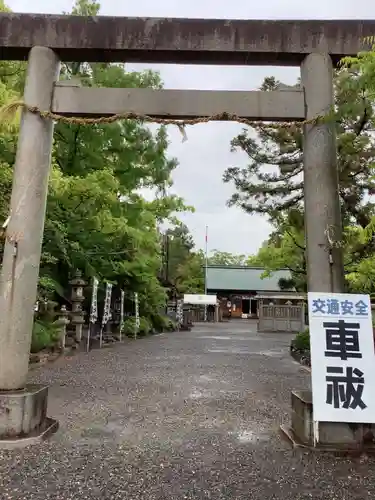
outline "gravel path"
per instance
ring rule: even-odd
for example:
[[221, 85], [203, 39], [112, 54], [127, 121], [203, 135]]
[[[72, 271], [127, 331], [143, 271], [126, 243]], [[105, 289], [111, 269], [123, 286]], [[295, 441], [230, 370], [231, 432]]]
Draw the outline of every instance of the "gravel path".
[[293, 450], [279, 435], [279, 423], [289, 420], [291, 389], [307, 388], [310, 376], [287, 354], [291, 336], [283, 335], [256, 334], [256, 323], [233, 321], [229, 324], [197, 326], [190, 332], [161, 335], [58, 361], [32, 373], [31, 380], [50, 384], [49, 415], [59, 419], [61, 429], [50, 440], [39, 446], [20, 451], [0, 451], [0, 499], [62, 499], [144, 500], [163, 499], [249, 499], [253, 500], [286, 499], [362, 500], [375, 497], [374, 458], [347, 459]]

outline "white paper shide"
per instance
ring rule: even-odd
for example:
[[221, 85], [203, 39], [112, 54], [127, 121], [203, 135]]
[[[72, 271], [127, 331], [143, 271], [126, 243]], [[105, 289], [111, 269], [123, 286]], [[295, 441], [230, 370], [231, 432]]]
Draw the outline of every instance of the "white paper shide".
[[370, 299], [368, 295], [356, 294], [337, 294], [308, 292], [312, 377], [313, 407], [313, 416], [315, 421], [326, 422], [338, 422], [371, 423], [375, 422], [375, 358]]

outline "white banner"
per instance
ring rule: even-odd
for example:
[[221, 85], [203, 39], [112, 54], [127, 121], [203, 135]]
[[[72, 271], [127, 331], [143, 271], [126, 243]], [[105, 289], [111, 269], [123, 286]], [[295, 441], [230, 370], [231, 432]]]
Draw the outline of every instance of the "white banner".
[[121, 290], [121, 294], [120, 309], [120, 333], [124, 332], [123, 331], [124, 313], [124, 301], [125, 295], [123, 290]]
[[105, 297], [103, 314], [102, 321], [102, 325], [104, 325], [109, 321], [111, 314], [111, 300], [112, 288], [112, 284], [107, 283], [106, 286], [106, 290]]
[[91, 300], [90, 319], [90, 323], [96, 323], [96, 322], [98, 318], [97, 303], [97, 299], [98, 287], [99, 283], [98, 279], [94, 277], [93, 280], [92, 298]]
[[139, 307], [139, 302], [138, 293], [134, 293], [135, 311], [135, 325], [138, 333], [140, 326]]
[[183, 300], [179, 300], [177, 301], [176, 314], [176, 319], [178, 324], [181, 325], [182, 325], [183, 321]]
[[368, 423], [375, 422], [375, 356], [370, 297], [366, 295], [348, 294], [339, 294], [308, 292], [309, 312], [309, 323], [311, 350], [313, 404], [313, 421], [360, 423]]

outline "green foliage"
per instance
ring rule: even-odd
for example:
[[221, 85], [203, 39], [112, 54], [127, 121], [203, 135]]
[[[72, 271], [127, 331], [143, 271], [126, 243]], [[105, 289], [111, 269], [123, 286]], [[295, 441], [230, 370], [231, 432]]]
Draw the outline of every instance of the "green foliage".
[[[168, 139], [165, 127], [160, 127], [154, 132], [137, 121], [126, 120], [108, 125], [84, 126], [58, 123], [55, 128], [53, 159], [54, 164], [50, 184], [41, 269], [41, 288], [55, 296], [62, 294], [67, 287], [69, 277], [76, 268], [82, 269], [86, 277], [95, 276], [139, 294], [141, 315], [147, 317], [165, 303], [166, 294], [158, 278], [161, 262], [161, 255], [158, 225], [186, 208], [183, 200], [168, 192], [172, 184], [171, 174], [177, 163], [175, 159], [169, 159], [167, 155]], [[124, 65], [112, 64], [79, 64], [71, 63], [63, 66], [63, 79], [78, 78], [83, 86], [110, 87], [144, 87], [161, 88], [162, 83], [158, 74], [150, 71], [140, 72], [126, 72]], [[96, 15], [100, 7], [96, 1], [79, 0], [72, 11], [79, 15]], [[141, 192], [145, 187], [164, 194], [149, 202], [142, 196]]]
[[143, 317], [140, 317], [140, 321], [139, 334], [141, 336], [148, 335], [150, 332], [152, 328], [152, 326], [148, 319]]
[[[175, 269], [175, 283], [180, 293], [204, 293], [204, 270], [206, 263], [204, 252], [202, 250], [196, 251], [192, 251], [192, 241], [188, 239], [188, 244], [185, 248], [185, 252], [181, 249], [175, 254], [176, 260]], [[208, 257], [207, 262], [208, 265], [235, 266], [241, 266], [251, 264], [245, 255], [237, 255], [217, 250], [214, 250]]]
[[[346, 232], [349, 250], [347, 270], [347, 279], [349, 291], [367, 293], [375, 293], [375, 217], [370, 203], [363, 203], [364, 207], [367, 208], [367, 219], [357, 227], [347, 227]], [[357, 95], [359, 100], [357, 104], [356, 111], [361, 120], [361, 129], [369, 132], [373, 137], [374, 121], [375, 87], [375, 49], [373, 45], [371, 50], [362, 52], [356, 57], [348, 57], [343, 60], [340, 72], [345, 77], [343, 80], [348, 97], [353, 94]], [[368, 147], [363, 146], [364, 154], [368, 154], [371, 170], [368, 177], [370, 182], [374, 183], [374, 161], [371, 154], [374, 149], [373, 144]], [[346, 99], [346, 109], [351, 107], [350, 99]], [[371, 189], [368, 194], [373, 195], [375, 191]], [[368, 39], [366, 43], [373, 43]]]
[[131, 338], [140, 337], [146, 336], [154, 332], [171, 332], [175, 331], [177, 327], [175, 322], [167, 316], [160, 314], [152, 314], [150, 318], [140, 317], [140, 326], [138, 332], [136, 326], [135, 317], [130, 317], [125, 319], [123, 326], [125, 335]]
[[33, 327], [31, 347], [31, 353], [36, 353], [51, 345], [51, 338], [50, 333], [48, 328], [48, 324], [46, 325], [36, 320]]
[[[236, 190], [228, 204], [239, 206], [249, 213], [259, 213], [267, 215], [274, 229], [268, 240], [264, 243], [258, 253], [248, 259], [248, 264], [264, 266], [268, 274], [281, 268], [289, 268], [293, 280], [279, 284], [284, 288], [295, 286], [297, 290], [306, 291], [306, 259], [303, 196], [303, 140], [301, 127], [294, 127], [286, 129], [277, 124], [259, 123], [250, 130], [244, 130], [232, 142], [232, 150], [242, 150], [249, 156], [249, 163], [244, 167], [229, 167], [224, 176], [224, 181], [233, 183]], [[335, 74], [335, 113], [337, 140], [337, 156], [340, 184], [339, 189], [344, 230], [343, 242], [345, 270], [348, 291], [359, 292], [375, 292], [375, 234], [375, 214], [371, 196], [375, 191], [375, 180], [373, 168], [375, 159], [374, 116], [375, 80], [375, 50], [359, 54], [357, 58], [347, 58]], [[276, 90], [281, 84], [273, 77], [265, 79], [261, 90], [268, 91]]]
[[[159, 275], [162, 265], [162, 254], [159, 225], [167, 222], [184, 242], [172, 250], [171, 261], [175, 280], [181, 282], [181, 289], [190, 289], [184, 285], [184, 276], [180, 277], [178, 268], [185, 266], [193, 254], [190, 234], [177, 221], [178, 212], [193, 209], [172, 192], [172, 173], [178, 162], [168, 156], [168, 137], [166, 127], [151, 128], [135, 120], [125, 120], [108, 125], [83, 125], [57, 123], [55, 127], [51, 172], [41, 262], [38, 294], [40, 298], [59, 301], [69, 299], [69, 280], [77, 269], [82, 270], [87, 281], [96, 275], [101, 282], [108, 281], [126, 290], [132, 296], [137, 291], [142, 319], [141, 333], [148, 333], [151, 329], [150, 320], [165, 307], [167, 294]], [[61, 79], [78, 79], [82, 86], [122, 88], [162, 88], [163, 84], [158, 73], [153, 71], [128, 72], [123, 64], [63, 63]], [[19, 124], [18, 117], [10, 124], [0, 123], [0, 222], [9, 216], [9, 203]], [[0, 106], [21, 98], [25, 78], [25, 63], [0, 62]], [[95, 16], [99, 14], [100, 4], [94, 0], [77, 0], [72, 14]], [[33, 340], [33, 350], [49, 344], [48, 328], [38, 320]], [[156, 194], [152, 200], [147, 199], [143, 193], [146, 188]], [[0, 2], [0, 11], [7, 8]]]
[[135, 338], [137, 331], [135, 319], [134, 317], [129, 317], [124, 320], [123, 325], [123, 331], [125, 335], [131, 338]]
[[129, 317], [124, 320], [123, 326], [123, 330], [126, 335], [131, 338], [146, 336], [150, 333], [152, 329], [152, 325], [148, 319], [144, 317], [140, 317], [140, 324], [138, 330], [136, 326], [136, 321], [135, 317]]
[[292, 342], [292, 349], [296, 352], [300, 352], [302, 353], [310, 350], [310, 340], [309, 329], [307, 329], [303, 332], [301, 332], [296, 335]]
[[172, 332], [176, 331], [177, 327], [177, 323], [170, 318], [167, 318], [166, 327], [166, 331]]
[[[259, 213], [268, 215], [272, 221], [277, 219], [282, 212], [287, 213], [290, 208], [303, 211], [303, 139], [301, 127], [284, 128], [276, 124], [260, 123], [251, 130], [244, 129], [232, 142], [233, 151], [240, 150], [248, 154], [249, 162], [245, 167], [232, 167], [226, 170], [223, 181], [233, 183], [236, 191], [230, 200], [230, 204], [239, 206], [249, 213]], [[337, 157], [340, 182], [340, 194], [344, 225], [355, 222], [364, 227], [368, 224], [373, 210], [372, 204], [364, 201], [367, 195], [372, 193], [375, 186], [371, 169], [375, 159], [375, 140], [372, 133], [372, 111], [366, 104], [358, 87], [357, 76], [347, 69], [343, 68], [335, 74], [335, 85], [337, 148]], [[272, 77], [264, 79], [261, 90], [266, 91], [277, 90], [281, 83]]]
[[52, 322], [44, 320], [36, 320], [33, 326], [31, 348], [31, 353], [36, 353], [46, 348], [50, 348], [56, 345], [59, 341], [60, 333], [58, 322]]
[[213, 265], [236, 266], [241, 266], [246, 265], [246, 255], [235, 255], [228, 252], [219, 251], [215, 249], [210, 256], [208, 260], [209, 265]]
[[[12, 167], [14, 162], [17, 143], [18, 125], [18, 121], [16, 120], [11, 123], [0, 122], [0, 216], [1, 225], [6, 220], [9, 214], [8, 209], [10, 199], [12, 180]], [[17, 76], [20, 76], [19, 70], [20, 64], [16, 63], [0, 61], [0, 107], [10, 103], [18, 97], [17, 87]], [[0, 3], [0, 11], [4, 11], [3, 5]]]
[[178, 267], [178, 275], [176, 280], [177, 288], [180, 293], [204, 293], [204, 269], [205, 261], [203, 251], [190, 252], [188, 258], [181, 262]]
[[44, 349], [54, 347], [59, 342], [61, 329], [61, 325], [58, 319], [56, 319], [56, 314], [55, 310], [57, 303], [50, 301], [41, 301], [39, 304], [39, 310], [36, 316], [33, 327], [31, 347], [31, 352], [36, 353]]
[[185, 281], [187, 277], [185, 267], [193, 257], [193, 253], [194, 243], [187, 227], [183, 224], [180, 224], [175, 227], [169, 229], [161, 236], [162, 252], [162, 269], [161, 276], [166, 286], [171, 290], [174, 286], [179, 293], [184, 292], [186, 288]]
[[151, 321], [153, 329], [157, 332], [173, 331], [176, 329], [176, 325], [174, 321], [169, 318], [168, 316], [160, 314], [156, 314], [151, 317]]
[[263, 243], [257, 254], [248, 259], [248, 264], [260, 266], [265, 268], [265, 276], [271, 275], [273, 271], [281, 269], [287, 269], [291, 272], [292, 280], [280, 280], [279, 284], [280, 288], [286, 290], [294, 288], [298, 291], [306, 291], [306, 268], [304, 220], [303, 215], [298, 209], [290, 209], [286, 215], [280, 214], [277, 219], [273, 221], [274, 230], [267, 241]]

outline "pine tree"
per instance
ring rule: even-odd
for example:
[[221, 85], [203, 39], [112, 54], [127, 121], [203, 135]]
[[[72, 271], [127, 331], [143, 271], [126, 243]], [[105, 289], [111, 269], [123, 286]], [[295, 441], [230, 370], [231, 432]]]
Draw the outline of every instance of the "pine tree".
[[[273, 220], [282, 212], [286, 212], [291, 208], [303, 209], [303, 138], [302, 127], [297, 125], [290, 128], [284, 128], [275, 123], [259, 123], [251, 129], [244, 129], [232, 142], [233, 151], [242, 150], [249, 156], [249, 164], [243, 167], [229, 167], [224, 175], [224, 181], [233, 183], [236, 192], [229, 201], [229, 205], [236, 205], [251, 213], [267, 214]], [[355, 85], [355, 76], [344, 68], [336, 73], [334, 84], [337, 119], [336, 125], [337, 139], [337, 153], [340, 182], [340, 195], [344, 225], [355, 222], [363, 227], [367, 226], [374, 211], [374, 206], [366, 198], [374, 192], [375, 186], [371, 170], [375, 159], [375, 140], [372, 134], [373, 128], [373, 109], [358, 91]], [[267, 91], [277, 90], [282, 83], [271, 77], [265, 79], [260, 90]]]

